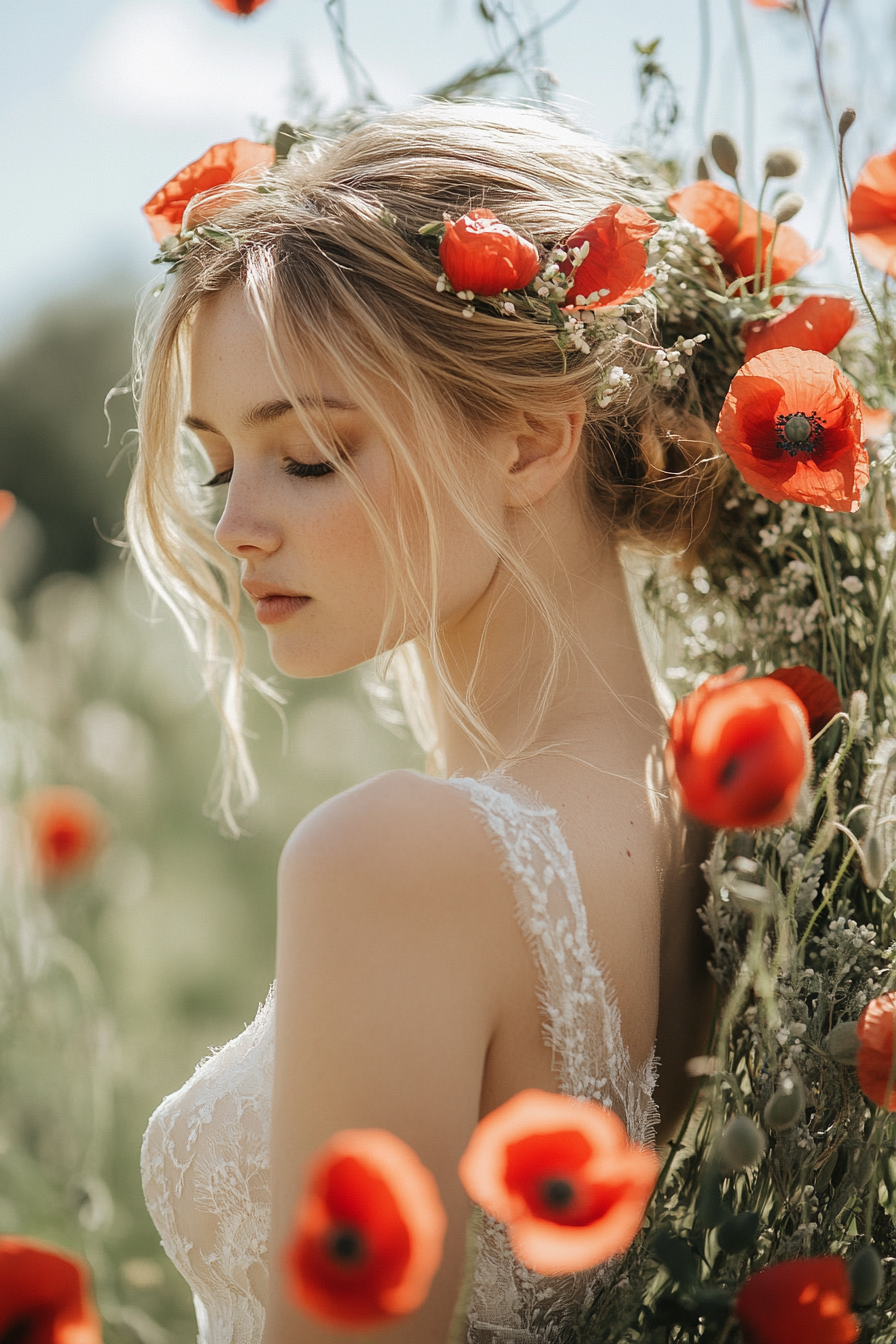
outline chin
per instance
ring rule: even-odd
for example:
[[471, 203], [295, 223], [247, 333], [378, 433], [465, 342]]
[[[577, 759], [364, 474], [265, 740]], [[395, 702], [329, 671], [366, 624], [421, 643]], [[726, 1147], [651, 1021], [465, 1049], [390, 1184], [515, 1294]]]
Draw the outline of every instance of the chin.
[[376, 647], [358, 646], [343, 648], [327, 648], [316, 646], [314, 641], [306, 641], [304, 647], [291, 646], [288, 640], [279, 640], [275, 637], [269, 637], [269, 648], [272, 661], [279, 672], [291, 678], [300, 680], [326, 678], [352, 669], [371, 659], [376, 652]]

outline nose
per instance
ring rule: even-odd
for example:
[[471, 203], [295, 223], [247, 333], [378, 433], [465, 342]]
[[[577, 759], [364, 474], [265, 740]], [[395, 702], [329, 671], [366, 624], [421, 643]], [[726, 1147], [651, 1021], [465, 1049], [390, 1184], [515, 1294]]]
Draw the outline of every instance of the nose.
[[215, 530], [215, 540], [221, 548], [237, 559], [246, 560], [272, 554], [278, 549], [282, 541], [280, 530], [265, 507], [262, 495], [249, 484], [240, 482], [235, 473], [229, 485], [226, 504]]

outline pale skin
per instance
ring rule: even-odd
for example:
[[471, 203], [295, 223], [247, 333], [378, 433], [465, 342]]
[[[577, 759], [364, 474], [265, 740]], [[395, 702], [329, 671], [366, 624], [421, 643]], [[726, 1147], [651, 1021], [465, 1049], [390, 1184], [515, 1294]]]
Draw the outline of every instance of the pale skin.
[[[332, 1344], [360, 1337], [318, 1323], [290, 1307], [284, 1294], [281, 1258], [307, 1161], [336, 1130], [371, 1126], [388, 1129], [409, 1144], [435, 1176], [449, 1218], [443, 1260], [426, 1302], [416, 1313], [371, 1335], [382, 1344], [444, 1344], [459, 1285], [469, 1201], [458, 1180], [457, 1163], [478, 1119], [525, 1087], [559, 1090], [536, 1001], [536, 969], [518, 926], [498, 854], [463, 793], [410, 771], [396, 771], [364, 783], [315, 810], [290, 836], [280, 865], [275, 1065], [271, 1157], [272, 1226], [265, 1344]], [[579, 446], [584, 406], [547, 418], [520, 414], [485, 440], [496, 469], [470, 485], [486, 491], [491, 516], [513, 530], [573, 616], [582, 637], [534, 744], [557, 748], [515, 765], [511, 775], [556, 808], [577, 863], [591, 935], [618, 994], [626, 1045], [635, 1064], [647, 1059], [656, 1041], [661, 1061], [661, 1138], [670, 1134], [688, 1096], [684, 1059], [705, 1049], [705, 990], [700, 977], [699, 888], [685, 836], [658, 769], [665, 734], [632, 620], [614, 542], [583, 507]], [[339, 472], [299, 479], [292, 464], [321, 462], [270, 365], [260, 328], [238, 288], [205, 302], [192, 341], [190, 419], [217, 474], [233, 471], [216, 540], [242, 564], [243, 582], [261, 612], [281, 593], [311, 599], [267, 628], [274, 663], [290, 677], [320, 677], [353, 667], [373, 656], [382, 630], [390, 577], [362, 507]], [[520, 666], [524, 607], [487, 546], [458, 515], [445, 517], [445, 585], [438, 622], [460, 689], [484, 638], [486, 722], [500, 743], [514, 742], [547, 646], [537, 640]], [[365, 410], [352, 405], [335, 371], [322, 364], [318, 372], [330, 422], [372, 498], [388, 517], [392, 478], [389, 457]], [[483, 757], [446, 711], [432, 682], [448, 774], [483, 775]], [[498, 694], [511, 682], [524, 688], [520, 695]], [[553, 553], [539, 533], [538, 523], [551, 534]]]

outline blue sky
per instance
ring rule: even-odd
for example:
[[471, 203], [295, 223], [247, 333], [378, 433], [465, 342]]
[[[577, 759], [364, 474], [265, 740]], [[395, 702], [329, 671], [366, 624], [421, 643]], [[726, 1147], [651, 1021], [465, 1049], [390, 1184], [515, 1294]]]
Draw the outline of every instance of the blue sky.
[[[31, 0], [4, 6], [4, 39], [0, 61], [0, 150], [6, 205], [0, 216], [0, 342], [10, 341], [46, 301], [117, 274], [131, 287], [154, 276], [148, 262], [154, 250], [139, 205], [178, 169], [214, 142], [257, 133], [258, 118], [276, 121], [287, 109], [295, 71], [302, 69], [332, 104], [341, 100], [345, 89], [324, 16], [323, 0], [271, 0], [247, 21], [235, 20], [204, 0]], [[660, 54], [682, 94], [684, 114], [678, 146], [694, 159], [700, 0], [581, 0], [579, 7], [547, 34], [544, 59], [557, 76], [561, 100], [613, 144], [626, 140], [637, 113], [632, 41], [662, 37]], [[738, 10], [749, 36], [757, 87], [756, 154], [782, 143], [801, 145], [810, 154], [800, 187], [812, 202], [799, 222], [809, 237], [820, 231], [831, 157], [820, 127], [810, 59], [800, 23], [793, 15], [756, 9], [741, 0], [703, 0], [713, 19], [713, 77], [708, 91], [706, 130], [726, 128], [743, 140], [743, 93], [734, 39]], [[475, 0], [345, 0], [351, 37], [384, 97], [400, 105], [491, 52], [488, 32], [475, 14]], [[861, 114], [849, 148], [856, 166], [868, 151], [890, 149], [896, 141], [893, 64], [895, 0], [835, 0], [828, 55], [835, 107], [853, 101]], [[519, 12], [551, 13], [560, 0], [516, 0]], [[827, 267], [834, 279], [842, 269], [837, 243], [829, 241]]]

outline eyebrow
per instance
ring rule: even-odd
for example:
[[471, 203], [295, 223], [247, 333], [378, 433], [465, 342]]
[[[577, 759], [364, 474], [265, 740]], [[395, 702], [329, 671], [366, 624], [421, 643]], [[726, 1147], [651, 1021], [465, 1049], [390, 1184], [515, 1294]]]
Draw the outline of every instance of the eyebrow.
[[[241, 425], [245, 428], [253, 428], [263, 424], [270, 423], [295, 410], [296, 406], [318, 409], [322, 407], [329, 410], [350, 411], [357, 411], [358, 407], [353, 403], [340, 399], [327, 397], [321, 398], [298, 397], [293, 401], [281, 399], [259, 404], [241, 416]], [[210, 423], [189, 413], [184, 419], [184, 423], [188, 428], [220, 435], [220, 431], [216, 430]]]

